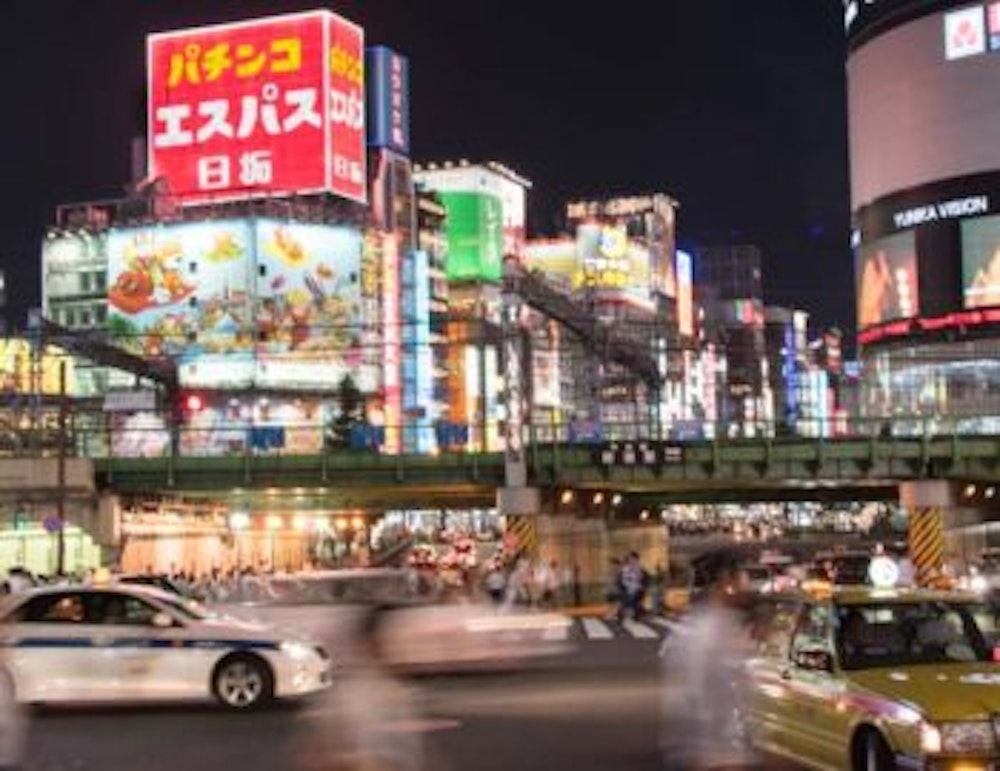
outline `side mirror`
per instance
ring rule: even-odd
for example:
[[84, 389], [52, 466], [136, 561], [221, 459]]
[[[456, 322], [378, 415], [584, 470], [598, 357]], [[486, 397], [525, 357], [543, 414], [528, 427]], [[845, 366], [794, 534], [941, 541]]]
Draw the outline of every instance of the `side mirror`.
[[175, 623], [172, 617], [166, 613], [162, 612], [158, 612], [151, 618], [151, 625], [158, 629], [165, 629], [173, 627]]
[[803, 649], [796, 652], [794, 656], [794, 664], [802, 670], [815, 671], [832, 672], [833, 666], [833, 662], [831, 654], [827, 650], [821, 649]]

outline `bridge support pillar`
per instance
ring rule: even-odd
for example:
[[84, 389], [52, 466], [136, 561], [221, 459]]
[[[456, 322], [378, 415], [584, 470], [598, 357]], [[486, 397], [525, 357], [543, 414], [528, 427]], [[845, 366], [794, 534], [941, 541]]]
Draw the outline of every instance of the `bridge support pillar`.
[[900, 500], [909, 512], [908, 541], [908, 554], [914, 568], [916, 584], [920, 586], [929, 587], [937, 586], [943, 577], [945, 564], [945, 517], [954, 505], [951, 483], [943, 481], [916, 481], [902, 483], [900, 487]]

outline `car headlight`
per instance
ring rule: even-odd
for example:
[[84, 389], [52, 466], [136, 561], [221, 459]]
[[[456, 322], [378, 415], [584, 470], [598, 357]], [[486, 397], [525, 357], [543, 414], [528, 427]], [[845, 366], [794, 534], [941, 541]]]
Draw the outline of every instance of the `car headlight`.
[[281, 643], [280, 650], [294, 660], [301, 661], [308, 659], [315, 654], [315, 649], [310, 645], [304, 643], [292, 641], [286, 641]]
[[[939, 733], [939, 751], [948, 754], [988, 754], [994, 751], [996, 744], [993, 727], [991, 723], [983, 721], [970, 721], [964, 722], [942, 723], [937, 729]], [[922, 746], [925, 739], [932, 738], [922, 733]], [[925, 749], [928, 753], [934, 750]]]

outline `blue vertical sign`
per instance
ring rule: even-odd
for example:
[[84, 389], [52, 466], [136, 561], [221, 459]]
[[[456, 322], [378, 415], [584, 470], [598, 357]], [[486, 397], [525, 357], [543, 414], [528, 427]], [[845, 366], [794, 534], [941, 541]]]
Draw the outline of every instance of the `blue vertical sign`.
[[367, 49], [368, 102], [370, 106], [368, 144], [373, 147], [386, 148], [406, 156], [410, 156], [410, 116], [409, 63], [405, 57], [386, 47], [379, 46]]
[[403, 263], [402, 319], [403, 325], [403, 408], [405, 416], [404, 450], [409, 453], [430, 453], [435, 447], [433, 362], [430, 327], [430, 259], [426, 251], [414, 251], [407, 254]]

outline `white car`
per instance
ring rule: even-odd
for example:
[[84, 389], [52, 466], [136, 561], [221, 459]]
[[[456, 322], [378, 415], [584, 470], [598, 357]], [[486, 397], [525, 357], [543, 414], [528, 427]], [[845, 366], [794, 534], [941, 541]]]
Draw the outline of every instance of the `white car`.
[[0, 664], [9, 675], [17, 700], [23, 703], [196, 700], [214, 698], [230, 709], [243, 710], [260, 707], [275, 699], [303, 696], [326, 689], [331, 683], [331, 663], [327, 652], [314, 642], [279, 634], [271, 627], [211, 615], [178, 597], [156, 589], [118, 584], [107, 586], [59, 586], [31, 590], [9, 597], [0, 607]]

